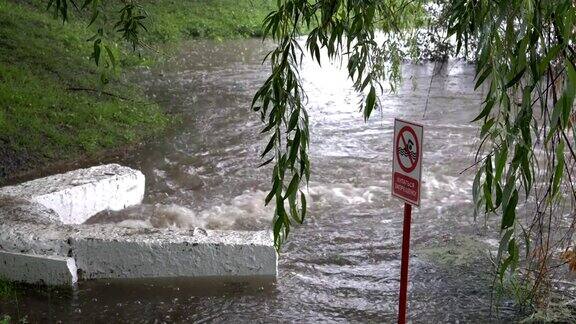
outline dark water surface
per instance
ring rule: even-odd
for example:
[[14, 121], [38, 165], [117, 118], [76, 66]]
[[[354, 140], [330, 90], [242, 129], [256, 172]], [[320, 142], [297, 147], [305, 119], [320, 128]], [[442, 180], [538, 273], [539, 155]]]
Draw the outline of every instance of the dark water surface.
[[[490, 307], [489, 265], [485, 252], [497, 243], [489, 234], [497, 231], [474, 223], [471, 198], [472, 174], [459, 172], [472, 164], [478, 129], [468, 122], [478, 113], [483, 94], [473, 91], [474, 67], [458, 62], [404, 66], [405, 82], [396, 94], [386, 93], [380, 97], [383, 109], [374, 113], [366, 124], [358, 110], [359, 95], [355, 94], [339, 65], [326, 65], [321, 69], [306, 60], [302, 74], [309, 97], [312, 174], [309, 192], [311, 198], [309, 216], [305, 225], [293, 230], [279, 261], [279, 276], [276, 281], [233, 280], [116, 282], [103, 281], [82, 283], [71, 293], [23, 294], [16, 303], [0, 302], [2, 312], [26, 314], [31, 321], [96, 322], [342, 322], [394, 322], [396, 318], [402, 222], [402, 203], [390, 196], [393, 118], [398, 117], [419, 122], [425, 125], [422, 207], [414, 211], [410, 273], [409, 318], [415, 322], [489, 322], [511, 320], [517, 317], [515, 309], [503, 305], [496, 316]], [[163, 227], [167, 226], [236, 229], [264, 229], [270, 226], [272, 210], [263, 206], [270, 169], [257, 169], [259, 152], [266, 140], [259, 135], [262, 126], [257, 115], [248, 109], [252, 96], [266, 76], [267, 67], [260, 64], [266, 47], [258, 40], [219, 42], [195, 42], [184, 47], [181, 54], [158, 68], [138, 75], [152, 96], [171, 112], [182, 116], [182, 124], [144, 148], [122, 163], [141, 169], [148, 179], [145, 203], [120, 214], [102, 215], [91, 222], [117, 222], [121, 226]]]

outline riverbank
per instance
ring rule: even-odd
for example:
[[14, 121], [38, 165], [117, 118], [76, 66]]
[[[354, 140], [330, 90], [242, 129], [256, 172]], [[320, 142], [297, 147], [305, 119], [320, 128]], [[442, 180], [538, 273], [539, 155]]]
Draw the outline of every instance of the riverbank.
[[[91, 51], [91, 42], [86, 41], [95, 32], [86, 27], [86, 21], [74, 16], [64, 25], [45, 10], [46, 0], [18, 1], [0, 1], [0, 183], [19, 174], [54, 163], [93, 156], [138, 144], [162, 133], [175, 119], [170, 117], [161, 106], [147, 98], [139, 86], [120, 76], [109, 84], [100, 92], [97, 69], [89, 58]], [[142, 3], [149, 14], [148, 31], [142, 38], [153, 48], [169, 48], [184, 40], [195, 38], [224, 38], [256, 36], [260, 34], [261, 21], [272, 8], [272, 1], [231, 0], [207, 1], [146, 1]], [[125, 71], [129, 71], [139, 65], [150, 64], [150, 59], [145, 60], [127, 50], [122, 64]], [[143, 55], [149, 54], [153, 62], [155, 53], [151, 52]], [[117, 50], [122, 50], [121, 43]]]

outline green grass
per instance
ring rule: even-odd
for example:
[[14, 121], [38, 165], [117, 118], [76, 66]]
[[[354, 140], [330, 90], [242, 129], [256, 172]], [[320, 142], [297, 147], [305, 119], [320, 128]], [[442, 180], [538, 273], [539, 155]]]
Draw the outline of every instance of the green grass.
[[[130, 100], [126, 100], [92, 91], [77, 91], [70, 88], [98, 89], [99, 72], [89, 57], [91, 53], [91, 43], [86, 40], [95, 32], [86, 26], [86, 21], [72, 9], [69, 22], [64, 24], [45, 10], [47, 0], [0, 0], [0, 182], [14, 173], [52, 162], [72, 159], [140, 142], [166, 128], [170, 121], [159, 106], [146, 99], [144, 94], [137, 86], [125, 82], [115, 81], [106, 86], [105, 90]], [[274, 0], [198, 0], [164, 1], [144, 0], [142, 4], [150, 15], [147, 21], [148, 32], [141, 35], [145, 43], [160, 48], [169, 48], [165, 44], [177, 45], [181, 41], [198, 37], [219, 39], [260, 35], [262, 21], [275, 5]], [[147, 53], [145, 59], [130, 54], [124, 55], [122, 61], [124, 68], [140, 64], [154, 62], [153, 53]], [[121, 46], [114, 49], [119, 52], [123, 50]]]
[[150, 32], [144, 36], [144, 40], [153, 43], [164, 43], [199, 37], [206, 38], [221, 38], [250, 37], [262, 35], [262, 21], [275, 7], [277, 1], [269, 0], [178, 0], [160, 1], [146, 0], [141, 2], [149, 14], [148, 28]]
[[[11, 283], [2, 279], [0, 279], [0, 300], [10, 298], [14, 293], [13, 287]], [[6, 324], [10, 323], [11, 318], [7, 315], [0, 313], [0, 324]]]
[[0, 179], [18, 171], [48, 162], [72, 158], [140, 141], [162, 130], [168, 123], [159, 106], [146, 100], [142, 92], [132, 85], [118, 82], [111, 84], [108, 90], [134, 100], [123, 100], [94, 92], [69, 90], [69, 88], [98, 89], [98, 74], [93, 64], [88, 58], [90, 51], [87, 39], [90, 32], [80, 23], [63, 24], [44, 12], [27, 5], [0, 0]]
[[3, 279], [0, 279], [0, 299], [3, 299], [10, 298], [15, 294], [16, 290], [13, 283], [10, 282]]
[[432, 246], [419, 248], [417, 250], [420, 255], [439, 265], [446, 266], [451, 268], [455, 267], [468, 266], [483, 259], [488, 259], [487, 251], [490, 249], [487, 244], [478, 240], [476, 237], [467, 235], [458, 235], [448, 242], [437, 243]]
[[[9, 281], [0, 278], [0, 300], [9, 300], [13, 299], [16, 295], [17, 294], [17, 290], [14, 284]], [[3, 314], [0, 311], [0, 324], [8, 324], [12, 322], [12, 320], [10, 316]]]
[[20, 282], [13, 282], [0, 278], [0, 302], [5, 305], [11, 305], [12, 311], [8, 311], [2, 314], [2, 309], [0, 309], [0, 324], [17, 323], [28, 323], [27, 315], [20, 313], [19, 302], [19, 298], [24, 295], [35, 296], [32, 298], [50, 298], [50, 296], [58, 296], [58, 298], [72, 298], [73, 291], [71, 286], [48, 286], [41, 284], [28, 284]]

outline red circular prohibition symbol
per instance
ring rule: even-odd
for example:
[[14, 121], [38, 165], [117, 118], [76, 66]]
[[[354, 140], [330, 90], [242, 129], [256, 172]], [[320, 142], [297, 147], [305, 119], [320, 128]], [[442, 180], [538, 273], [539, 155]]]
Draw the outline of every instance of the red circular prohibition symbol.
[[[407, 173], [411, 173], [416, 167], [418, 163], [419, 157], [419, 144], [418, 139], [413, 129], [408, 126], [404, 126], [399, 132], [396, 141], [396, 157], [402, 170]], [[415, 147], [416, 155], [414, 159], [411, 155], [408, 155], [410, 162], [411, 162], [409, 166], [405, 166], [400, 158], [399, 152], [400, 144], [401, 139], [402, 141], [403, 147], [405, 150], [409, 148], [403, 136], [405, 132], [409, 132], [413, 137], [415, 141]]]

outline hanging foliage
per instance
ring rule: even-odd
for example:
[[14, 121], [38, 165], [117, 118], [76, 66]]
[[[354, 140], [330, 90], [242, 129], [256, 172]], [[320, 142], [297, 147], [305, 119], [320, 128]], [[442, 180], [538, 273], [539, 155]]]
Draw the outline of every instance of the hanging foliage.
[[456, 37], [459, 49], [471, 38], [478, 43], [476, 87], [485, 86], [487, 91], [482, 109], [474, 121], [481, 124], [481, 143], [478, 149], [477, 160], [482, 166], [478, 169], [473, 189], [476, 208], [487, 216], [493, 215], [501, 217], [499, 252], [495, 261], [500, 282], [520, 280], [532, 289], [525, 297], [541, 303], [548, 301], [549, 282], [560, 262], [568, 262], [574, 270], [571, 254], [564, 254], [564, 261], [559, 257], [561, 252], [570, 246], [575, 220], [574, 164], [576, 160], [574, 149], [575, 131], [573, 107], [576, 90], [576, 54], [575, 50], [576, 14], [575, 2], [571, 0], [545, 1], [536, 0], [518, 1], [479, 1], [457, 0], [449, 2], [449, 32]]
[[[418, 28], [425, 26], [423, 1], [332, 0], [324, 1], [288, 0], [278, 2], [278, 8], [267, 17], [264, 23], [264, 35], [276, 41], [277, 47], [268, 54], [272, 73], [255, 95], [252, 105], [253, 110], [259, 113], [264, 126], [262, 133], [269, 135], [269, 141], [262, 154], [266, 160], [263, 164], [274, 163], [272, 174], [272, 187], [265, 202], [276, 201], [273, 224], [275, 243], [278, 250], [289, 233], [293, 223], [303, 223], [306, 210], [306, 195], [301, 189], [310, 179], [311, 168], [308, 152], [310, 134], [308, 116], [305, 105], [306, 96], [299, 75], [299, 70], [303, 56], [308, 55], [320, 65], [326, 60], [346, 59], [348, 75], [353, 82], [355, 89], [365, 97], [359, 108], [366, 121], [379, 106], [378, 94], [383, 92], [382, 82], [388, 80], [393, 88], [400, 81], [402, 60], [406, 55], [404, 46], [415, 42]], [[299, 38], [305, 34], [304, 48], [300, 45]]]

